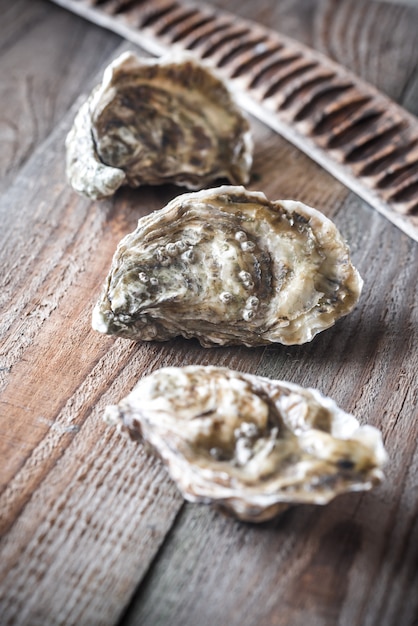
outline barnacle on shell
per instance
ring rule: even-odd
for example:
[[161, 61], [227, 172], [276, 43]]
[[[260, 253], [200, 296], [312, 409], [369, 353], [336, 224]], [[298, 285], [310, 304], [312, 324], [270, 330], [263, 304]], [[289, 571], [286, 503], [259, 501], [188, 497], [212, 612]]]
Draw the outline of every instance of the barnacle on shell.
[[234, 183], [247, 183], [252, 162], [252, 142], [249, 125], [225, 84], [210, 68], [185, 53], [158, 59], [142, 59], [131, 53], [124, 53], [106, 68], [101, 85], [96, 88], [80, 110], [66, 141], [67, 155], [67, 176], [73, 188], [93, 199], [109, 196], [124, 184], [134, 187], [144, 184], [160, 184], [170, 182], [192, 189], [199, 189], [218, 178], [225, 178]]
[[356, 418], [340, 409], [334, 402], [313, 389], [306, 389], [294, 384], [241, 373], [218, 367], [188, 366], [182, 368], [168, 367], [157, 371], [141, 380], [129, 395], [117, 405], [106, 408], [105, 419], [136, 439], [141, 438], [148, 442], [165, 463], [170, 474], [185, 498], [193, 502], [209, 503], [244, 520], [259, 522], [269, 519], [292, 503], [326, 504], [336, 496], [345, 492], [368, 490], [383, 479], [382, 465], [387, 461], [380, 432], [372, 426], [360, 426]]
[[203, 346], [242, 344], [249, 346], [265, 345], [270, 343], [299, 344], [309, 341], [319, 332], [333, 325], [336, 320], [351, 311], [360, 296], [362, 280], [350, 261], [349, 250], [334, 224], [319, 212], [299, 202], [289, 201], [270, 202], [262, 193], [248, 191], [242, 187], [225, 186], [178, 196], [164, 208], [140, 219], [136, 230], [120, 241], [100, 299], [93, 312], [93, 328], [101, 332], [139, 340], [166, 340], [179, 335], [189, 338], [196, 337]]

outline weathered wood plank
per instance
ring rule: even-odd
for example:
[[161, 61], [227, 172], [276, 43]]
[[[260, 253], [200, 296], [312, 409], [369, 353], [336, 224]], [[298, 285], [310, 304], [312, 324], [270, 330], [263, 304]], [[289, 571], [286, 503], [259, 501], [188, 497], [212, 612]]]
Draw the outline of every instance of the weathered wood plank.
[[0, 102], [4, 103], [0, 112], [0, 132], [1, 140], [0, 163], [0, 191], [5, 189], [21, 166], [31, 155], [36, 147], [46, 138], [82, 91], [93, 87], [91, 82], [98, 68], [120, 42], [120, 37], [87, 23], [43, 0], [19, 0], [15, 2], [0, 0], [1, 23], [0, 28]]
[[[418, 581], [418, 512], [416, 475], [418, 459], [417, 434], [418, 295], [415, 274], [418, 261], [418, 248], [392, 228], [388, 228], [353, 196], [340, 195], [334, 186], [310, 179], [297, 169], [306, 163], [299, 155], [290, 157], [289, 170], [295, 175], [281, 180], [276, 163], [283, 163], [282, 153], [275, 161], [272, 148], [268, 143], [258, 156], [263, 163], [261, 185], [268, 187], [270, 194], [278, 189], [288, 192], [296, 180], [301, 181], [300, 193], [332, 216], [350, 241], [355, 261], [365, 279], [365, 290], [360, 306], [351, 316], [304, 347], [267, 348], [257, 370], [259, 374], [296, 381], [302, 384], [318, 387], [361, 419], [382, 428], [391, 459], [385, 485], [374, 493], [340, 498], [325, 509], [295, 508], [271, 524], [260, 528], [243, 527], [204, 508], [187, 505], [177, 519], [174, 528], [121, 623], [125, 626], [181, 625], [224, 623], [246, 625], [315, 626], [376, 626], [415, 625], [418, 613], [417, 585]], [[364, 44], [363, 71], [371, 64], [375, 39]], [[330, 3], [321, 3], [321, 13], [312, 16], [317, 28]], [[402, 93], [401, 83], [393, 71], [389, 87]], [[377, 85], [382, 78], [383, 65], [375, 76]], [[356, 42], [357, 48], [368, 31], [367, 27]], [[333, 3], [334, 9], [338, 11], [343, 3]], [[345, 6], [346, 21], [351, 19]], [[331, 39], [338, 41], [335, 31]]]
[[[59, 4], [124, 36], [155, 54], [164, 54], [172, 48], [189, 51], [208, 62], [229, 81], [242, 107], [269, 126], [311, 157], [410, 236], [418, 242], [418, 120], [347, 68], [270, 28], [263, 28], [258, 22], [241, 19], [233, 13], [217, 10], [208, 5], [186, 0], [177, 3], [158, 0], [138, 0], [121, 4], [112, 0], [53, 0]], [[350, 14], [355, 16], [353, 32], [357, 33], [360, 24], [375, 23], [382, 6], [375, 3], [358, 5]], [[413, 60], [417, 58], [416, 46], [412, 46]], [[418, 11], [412, 11], [411, 18], [418, 19]], [[349, 22], [344, 20], [344, 35]], [[190, 13], [194, 19], [190, 25]]]
[[[60, 30], [51, 31], [44, 77], [66, 90], [65, 106], [58, 106], [48, 127], [49, 106], [42, 107], [42, 90], [36, 90], [34, 107], [44, 129], [28, 149], [19, 138], [24, 157], [15, 159], [0, 206], [1, 317], [0, 322], [0, 452], [3, 491], [0, 496], [2, 538], [1, 547], [0, 610], [2, 623], [28, 625], [116, 624], [138, 584], [137, 597], [122, 622], [129, 625], [188, 624], [273, 625], [412, 626], [417, 615], [417, 482], [416, 392], [418, 299], [415, 271], [418, 247], [306, 157], [259, 123], [253, 122], [256, 142], [253, 188], [263, 189], [271, 198], [296, 197], [319, 208], [334, 219], [351, 245], [354, 259], [365, 279], [365, 292], [356, 311], [307, 346], [250, 350], [243, 348], [204, 350], [196, 343], [179, 339], [165, 344], [141, 344], [102, 337], [90, 331], [90, 313], [118, 240], [135, 226], [138, 217], [165, 204], [179, 190], [169, 187], [120, 192], [114, 200], [94, 204], [75, 195], [65, 184], [63, 140], [73, 113], [42, 143], [76, 94], [89, 91], [98, 68], [115, 49], [115, 39], [107, 50], [90, 42], [90, 26], [47, 3], [20, 0], [15, 6], [50, 7], [55, 25], [73, 23], [77, 32], [84, 32], [90, 56], [83, 75], [63, 78], [53, 52], [64, 49], [83, 56]], [[138, 378], [159, 366], [211, 362], [318, 387], [364, 421], [382, 427], [391, 459], [386, 484], [371, 494], [344, 496], [326, 508], [297, 507], [267, 526], [253, 527], [228, 520], [204, 507], [185, 506], [161, 465], [140, 446], [126, 441], [101, 422], [104, 405], [117, 401], [130, 390]], [[280, 25], [295, 37], [321, 37], [327, 48], [338, 43], [338, 29], [329, 8], [339, 13], [344, 2], [238, 2], [230, 0], [224, 8]], [[376, 54], [387, 45], [391, 19], [386, 20], [378, 37], [368, 27], [358, 34], [351, 28], [350, 46], [360, 46], [359, 66], [371, 72]], [[15, 53], [16, 67], [22, 67], [46, 32], [40, 22], [38, 36], [25, 39], [15, 12], [13, 26], [27, 52]], [[401, 89], [396, 72], [388, 72], [390, 89]], [[331, 16], [329, 32], [320, 26], [325, 15]], [[0, 56], [12, 54], [14, 46], [7, 44]], [[376, 66], [376, 85], [385, 68]], [[343, 59], [348, 50], [343, 46], [338, 49]]]
[[[1, 611], [4, 624], [93, 624], [114, 623], [141, 579], [183, 502], [159, 464], [142, 450], [128, 445], [100, 421], [104, 405], [126, 394], [142, 374], [156, 367], [196, 362], [215, 362], [250, 371], [261, 357], [263, 350], [236, 349], [204, 350], [195, 342], [177, 341], [162, 345], [115, 341], [92, 332], [90, 325], [91, 311], [119, 238], [133, 229], [139, 216], [165, 204], [178, 191], [172, 187], [123, 192], [110, 202], [91, 203], [73, 193], [64, 180], [63, 141], [73, 117], [73, 112], [24, 166], [1, 203], [0, 213], [6, 216], [9, 228], [2, 232], [1, 258], [4, 269], [2, 291], [2, 346], [0, 350], [2, 380], [0, 442], [2, 463], [1, 526], [2, 539]], [[21, 213], [7, 214], [9, 202], [21, 207]], [[28, 598], [26, 590], [29, 586], [37, 590]]]
[[[417, 466], [418, 461], [416, 372], [418, 367], [418, 290], [415, 277], [418, 260], [418, 248], [395, 231], [375, 222], [365, 238], [362, 233], [368, 216], [357, 210], [358, 223], [347, 225], [345, 206], [341, 205], [333, 217], [354, 243], [354, 256], [366, 282], [365, 294], [355, 313], [331, 330], [319, 336], [308, 346], [266, 350], [256, 372], [272, 378], [282, 378], [318, 388], [335, 398], [343, 407], [355, 413], [363, 423], [371, 423], [382, 429], [390, 457], [386, 483], [372, 494], [344, 496], [325, 508], [297, 507], [272, 524], [259, 528], [250, 528], [219, 517], [203, 507], [188, 506], [183, 510], [150, 573], [136, 594], [136, 599], [122, 622], [124, 626], [157, 626], [167, 623], [186, 626], [228, 623], [246, 626], [276, 624], [280, 626], [310, 624], [315, 626], [414, 625], [418, 609], [417, 584], [418, 535]], [[386, 261], [394, 258], [399, 250], [399, 264]]]
[[416, 27], [418, 3], [414, 0], [395, 2], [389, 0], [382, 6], [377, 0], [370, 0], [366, 3], [359, 0], [285, 0], [276, 3], [269, 0], [258, 0], [256, 4], [251, 0], [211, 0], [211, 4], [246, 18], [251, 19], [301, 42], [327, 55], [339, 63], [348, 67], [363, 79], [372, 84], [416, 115], [418, 112], [416, 100], [406, 97], [405, 85], [412, 84], [416, 75], [418, 39]]

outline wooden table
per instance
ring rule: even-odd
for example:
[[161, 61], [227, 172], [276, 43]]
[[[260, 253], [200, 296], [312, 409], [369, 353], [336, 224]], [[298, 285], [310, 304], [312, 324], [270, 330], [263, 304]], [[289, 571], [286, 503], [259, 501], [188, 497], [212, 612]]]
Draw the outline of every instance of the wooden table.
[[[1, 596], [0, 623], [34, 626], [82, 625], [165, 626], [300, 626], [416, 626], [418, 622], [418, 460], [417, 433], [418, 245], [308, 158], [258, 121], [252, 120], [256, 147], [253, 189], [261, 189], [272, 199], [292, 197], [317, 207], [334, 220], [350, 244], [353, 258], [366, 283], [360, 304], [352, 314], [305, 346], [288, 347], [203, 349], [193, 340], [142, 344], [101, 336], [90, 329], [90, 315], [118, 240], [135, 227], [138, 217], [161, 207], [180, 190], [171, 187], [120, 191], [112, 201], [91, 202], [75, 194], [66, 183], [64, 173], [64, 140], [80, 102], [98, 80], [105, 65], [121, 51], [134, 46], [44, 0], [1, 0], [0, 43], [0, 190], [1, 316], [0, 320]], [[370, 493], [342, 496], [326, 507], [296, 506], [272, 522], [257, 526], [237, 522], [202, 506], [185, 504], [161, 464], [138, 445], [121, 438], [101, 421], [104, 407], [125, 395], [140, 377], [163, 365], [216, 364], [318, 388], [360, 419], [381, 428], [390, 458], [384, 484]], [[417, 115], [418, 111], [418, 7], [364, 0], [218, 0], [215, 4], [265, 24], [326, 53], [366, 79]]]

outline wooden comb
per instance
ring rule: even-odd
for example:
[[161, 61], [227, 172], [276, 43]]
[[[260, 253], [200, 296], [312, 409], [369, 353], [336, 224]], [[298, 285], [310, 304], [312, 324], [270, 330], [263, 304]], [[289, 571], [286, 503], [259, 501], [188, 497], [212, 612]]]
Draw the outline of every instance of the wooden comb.
[[189, 51], [215, 68], [230, 84], [242, 107], [280, 134], [312, 158], [412, 238], [418, 241], [418, 119], [350, 71], [322, 54], [263, 26], [203, 3], [184, 0], [52, 0], [57, 4], [117, 33], [151, 53], [158, 56], [174, 48]]

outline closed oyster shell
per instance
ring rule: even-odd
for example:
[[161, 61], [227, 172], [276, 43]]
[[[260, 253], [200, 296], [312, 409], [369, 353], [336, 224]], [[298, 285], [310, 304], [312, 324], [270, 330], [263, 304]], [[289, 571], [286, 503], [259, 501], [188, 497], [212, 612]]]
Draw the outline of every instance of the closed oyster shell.
[[249, 125], [225, 84], [211, 69], [184, 53], [160, 59], [142, 59], [131, 53], [124, 53], [104, 70], [103, 83], [95, 89], [86, 103], [82, 106], [66, 141], [67, 155], [67, 176], [74, 189], [94, 199], [110, 196], [124, 183], [133, 187], [145, 184], [174, 183], [192, 189], [199, 189], [218, 178], [226, 178], [232, 183], [247, 183], [252, 162], [252, 144]]
[[345, 492], [368, 490], [383, 479], [382, 466], [387, 460], [380, 432], [372, 426], [360, 426], [355, 418], [341, 410], [331, 399], [323, 397], [318, 391], [282, 381], [276, 381], [219, 367], [189, 366], [181, 368], [170, 367], [159, 370], [141, 380], [129, 395], [116, 406], [107, 407], [105, 414], [106, 421], [129, 433], [134, 439], [144, 438], [159, 455], [185, 498], [193, 502], [209, 503], [243, 520], [263, 522], [294, 503], [326, 504], [336, 496]]
[[93, 328], [101, 332], [138, 340], [166, 340], [179, 335], [189, 338], [196, 337], [203, 346], [242, 344], [254, 346], [278, 342], [285, 344], [300, 344], [311, 340], [319, 332], [333, 325], [336, 320], [351, 311], [360, 296], [362, 280], [350, 261], [349, 250], [333, 223], [319, 212], [299, 202], [289, 201], [269, 202], [263, 193], [246, 191], [243, 187], [224, 186], [219, 188], [180, 195], [164, 208], [140, 219], [136, 231], [126, 236], [119, 244], [100, 299], [93, 312]]

